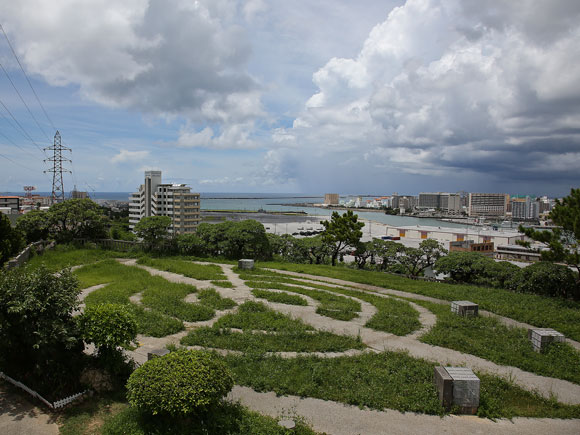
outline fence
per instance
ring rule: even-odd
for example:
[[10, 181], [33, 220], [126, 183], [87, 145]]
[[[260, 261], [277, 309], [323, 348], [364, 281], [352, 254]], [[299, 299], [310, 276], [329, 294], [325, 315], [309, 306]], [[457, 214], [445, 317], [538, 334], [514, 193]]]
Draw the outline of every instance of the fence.
[[29, 259], [34, 249], [35, 254], [41, 255], [44, 251], [48, 249], [52, 249], [55, 245], [54, 241], [50, 242], [46, 241], [38, 241], [30, 244], [20, 253], [15, 257], [10, 260], [6, 263], [5, 268], [8, 269], [21, 266], [26, 263]]
[[28, 393], [32, 396], [40, 400], [52, 409], [56, 409], [61, 408], [71, 403], [75, 400], [81, 397], [89, 392], [89, 390], [84, 391], [70, 396], [65, 398], [51, 403], [43, 397], [38, 393], [20, 382], [15, 380], [2, 372], [0, 372], [0, 378], [5, 380], [17, 387], [20, 388]]

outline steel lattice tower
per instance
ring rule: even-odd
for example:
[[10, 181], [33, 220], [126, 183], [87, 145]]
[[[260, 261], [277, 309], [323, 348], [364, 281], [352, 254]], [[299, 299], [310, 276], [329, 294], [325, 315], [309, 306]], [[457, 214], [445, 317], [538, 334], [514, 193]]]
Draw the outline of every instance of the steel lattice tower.
[[69, 148], [62, 146], [60, 133], [57, 131], [54, 137], [54, 142], [53, 146], [45, 148], [44, 150], [53, 151], [53, 156], [45, 160], [45, 161], [53, 162], [53, 167], [43, 172], [49, 172], [53, 173], [52, 193], [51, 200], [52, 204], [63, 202], [65, 198], [62, 172], [72, 172], [66, 169], [63, 169], [63, 162], [71, 162], [71, 160], [63, 157], [62, 151], [73, 151]]

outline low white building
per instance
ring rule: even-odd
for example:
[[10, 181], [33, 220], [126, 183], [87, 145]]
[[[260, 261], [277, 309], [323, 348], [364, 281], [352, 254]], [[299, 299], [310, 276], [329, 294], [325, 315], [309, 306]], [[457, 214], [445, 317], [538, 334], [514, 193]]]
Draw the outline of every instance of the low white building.
[[476, 243], [493, 242], [496, 246], [501, 245], [512, 245], [516, 243], [516, 240], [525, 240], [526, 236], [518, 231], [508, 230], [496, 230], [484, 228], [479, 229], [467, 228], [457, 228], [424, 226], [398, 226], [400, 227], [387, 226], [386, 236], [414, 239], [434, 239], [443, 242], [459, 241], [472, 240]]

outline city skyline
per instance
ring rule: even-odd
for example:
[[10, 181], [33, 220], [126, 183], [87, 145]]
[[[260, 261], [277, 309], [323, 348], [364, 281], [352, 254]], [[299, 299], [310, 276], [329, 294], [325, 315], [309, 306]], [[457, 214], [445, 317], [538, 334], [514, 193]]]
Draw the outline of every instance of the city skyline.
[[[299, 2], [232, 1], [166, 2], [151, 0], [84, 2], [71, 9], [70, 2], [28, 0], [0, 4], [1, 23], [49, 116], [72, 150], [74, 176], [65, 176], [65, 189], [132, 192], [142, 181], [143, 170], [163, 170], [168, 182], [187, 183], [196, 192], [370, 192], [401, 193], [475, 191], [565, 196], [580, 180], [580, 4], [573, 1], [488, 2], [419, 0], [349, 2], [345, 1]], [[49, 168], [40, 149], [49, 146], [55, 132], [37, 103], [5, 40], [0, 39], [0, 61], [36, 118], [31, 117], [4, 73], [0, 73], [0, 98], [33, 139], [24, 138], [2, 107], [0, 146], [1, 191], [20, 191], [24, 185], [36, 185], [39, 191], [50, 191], [51, 179], [41, 172]]]

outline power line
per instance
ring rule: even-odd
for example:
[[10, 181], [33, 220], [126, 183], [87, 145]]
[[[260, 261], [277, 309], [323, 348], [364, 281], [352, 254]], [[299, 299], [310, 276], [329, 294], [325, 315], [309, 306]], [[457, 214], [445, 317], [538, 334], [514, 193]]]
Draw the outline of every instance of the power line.
[[11, 112], [1, 99], [0, 98], [0, 103], [9, 114], [14, 121], [20, 128], [25, 137], [29, 139], [41, 152], [45, 153], [45, 151], [41, 148], [39, 146], [18, 121]]
[[33, 93], [43, 112], [53, 129], [53, 130], [57, 130], [48, 114], [45, 109], [31, 83], [18, 57], [2, 25], [0, 23], [0, 29], [4, 35], [5, 38], [17, 62], [27, 81]]
[[43, 160], [36, 156], [34, 155], [24, 148], [17, 144], [5, 134], [1, 131], [0, 130], [0, 135], [2, 136], [13, 145], [20, 149], [22, 151], [31, 156], [40, 160]]
[[19, 166], [36, 173], [37, 171], [30, 168], [17, 162], [2, 154], [0, 154], [0, 157], [2, 157], [7, 160], [14, 164]]
[[22, 102], [26, 108], [28, 112], [48, 141], [50, 141], [50, 139], [32, 112], [20, 93], [6, 70], [2, 64], [0, 62], [0, 66], [3, 71]]

